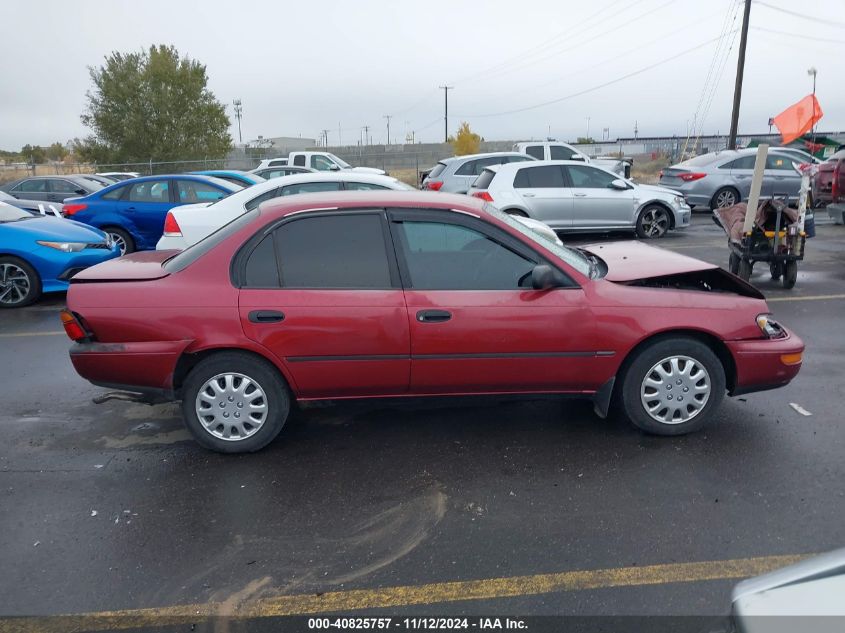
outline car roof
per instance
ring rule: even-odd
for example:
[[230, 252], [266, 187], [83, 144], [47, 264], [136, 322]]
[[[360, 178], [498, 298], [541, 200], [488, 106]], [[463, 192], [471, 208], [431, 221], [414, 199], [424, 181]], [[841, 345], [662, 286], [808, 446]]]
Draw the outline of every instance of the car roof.
[[212, 175], [219, 174], [233, 176], [243, 176], [248, 175], [248, 172], [239, 170], [227, 170], [220, 169], [216, 170], [202, 170], [190, 172], [184, 175]]
[[519, 152], [509, 151], [505, 151], [503, 152], [492, 152], [458, 156], [442, 159], [438, 162], [446, 164], [454, 162], [500, 156], [517, 156], [521, 157], [526, 156]]
[[134, 183], [165, 179], [179, 179], [196, 181], [201, 182], [211, 182], [223, 188], [230, 189], [233, 191], [239, 191], [241, 188], [233, 189], [240, 186], [228, 181], [205, 175], [193, 174], [183, 174], [163, 174], [137, 177], [121, 181], [110, 186], [109, 189], [116, 186], [123, 186]]
[[294, 174], [271, 179], [266, 182], [273, 182], [277, 186], [288, 184], [294, 184], [303, 182], [338, 181], [352, 181], [363, 182], [373, 184], [379, 184], [387, 181], [396, 181], [397, 179], [391, 176], [346, 170], [344, 171], [319, 171]]
[[514, 170], [525, 167], [533, 167], [553, 165], [565, 165], [586, 166], [602, 170], [604, 169], [596, 165], [585, 165], [583, 161], [563, 160], [533, 160], [527, 161], [514, 162], [497, 165], [486, 166], [485, 169], [496, 169], [493, 171], [499, 171]]
[[459, 194], [417, 191], [371, 190], [373, 191], [349, 191], [310, 193], [274, 198], [260, 205], [259, 210], [262, 216], [270, 216], [281, 217], [310, 210], [337, 210], [367, 208], [403, 208], [427, 210], [434, 209], [481, 216], [486, 214], [483, 209], [485, 202], [479, 199]]

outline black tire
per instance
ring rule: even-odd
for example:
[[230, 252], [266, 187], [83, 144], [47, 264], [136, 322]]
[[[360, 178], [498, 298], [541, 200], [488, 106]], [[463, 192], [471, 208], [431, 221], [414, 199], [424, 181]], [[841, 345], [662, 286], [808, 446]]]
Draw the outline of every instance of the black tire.
[[111, 227], [105, 227], [100, 229], [110, 235], [116, 242], [125, 244], [125, 248], [121, 245], [121, 256], [134, 252], [137, 249], [134, 240], [128, 232], [121, 228], [109, 226]]
[[0, 256], [0, 308], [17, 308], [29, 305], [38, 300], [42, 293], [42, 284], [39, 274], [28, 262], [13, 256]]
[[[182, 397], [183, 418], [188, 429], [200, 445], [210, 450], [222, 453], [242, 453], [258, 451], [274, 440], [284, 426], [291, 408], [291, 400], [287, 386], [277, 369], [264, 360], [243, 352], [220, 352], [203, 360], [192, 369], [183, 384]], [[204, 424], [200, 419], [197, 402], [202, 389], [215, 377], [226, 373], [239, 374], [248, 378], [263, 392], [265, 398], [257, 397], [251, 403], [265, 404], [267, 411], [263, 422], [245, 431], [246, 435], [240, 439], [224, 439], [214, 434], [227, 432], [225, 425], [230, 425], [229, 434], [239, 423], [243, 428], [251, 426], [248, 420], [236, 421], [234, 416], [242, 412], [244, 408], [235, 408], [244, 404], [249, 405], [248, 386], [244, 388], [245, 395], [238, 396], [244, 401], [234, 400], [229, 395], [223, 404], [231, 404], [233, 417], [229, 419], [226, 411], [222, 411], [222, 416], [212, 415], [206, 417], [213, 418]], [[243, 384], [235, 379], [232, 384], [237, 387]], [[213, 403], [208, 411], [218, 412]]]
[[[726, 391], [726, 379], [723, 365], [711, 348], [696, 339], [681, 336], [659, 339], [637, 351], [628, 364], [619, 384], [619, 400], [623, 414], [634, 426], [647, 433], [670, 436], [686, 434], [699, 430], [711, 421], [713, 412], [717, 409]], [[703, 367], [709, 377], [710, 391], [699, 411], [686, 421], [659, 421], [649, 413], [641, 398], [643, 384], [653, 368], [663, 360], [673, 357], [686, 357], [695, 362], [690, 371], [696, 371], [694, 366]], [[680, 390], [694, 388], [695, 383], [684, 377], [680, 386], [669, 380], [670, 386]], [[675, 394], [689, 398], [689, 391]], [[656, 409], [655, 414], [659, 416], [663, 409]], [[687, 368], [688, 361], [684, 361], [683, 369]], [[687, 410], [694, 404], [686, 404]], [[668, 409], [664, 415], [669, 415]]]
[[785, 289], [792, 289], [797, 281], [798, 267], [798, 262], [793, 260], [785, 263], [782, 284]]
[[747, 259], [741, 258], [738, 264], [738, 268], [737, 275], [742, 279], [746, 281], [750, 280], [753, 270], [753, 263]]
[[716, 192], [711, 200], [711, 209], [726, 208], [740, 202], [739, 192], [734, 187], [723, 187], [716, 191]]
[[729, 256], [729, 271], [737, 276], [739, 270], [739, 266], [740, 260], [739, 256], [732, 252], [731, 252]]
[[659, 205], [647, 205], [640, 213], [637, 219], [636, 230], [637, 237], [641, 239], [658, 239], [664, 237], [669, 230], [671, 225], [671, 219], [668, 211], [663, 207]]
[[509, 215], [521, 217], [528, 217], [527, 213], [523, 211], [516, 209], [509, 209], [504, 212]]
[[780, 262], [770, 262], [769, 269], [770, 267], [770, 273], [772, 280], [776, 281], [779, 280], [784, 273], [784, 265]]

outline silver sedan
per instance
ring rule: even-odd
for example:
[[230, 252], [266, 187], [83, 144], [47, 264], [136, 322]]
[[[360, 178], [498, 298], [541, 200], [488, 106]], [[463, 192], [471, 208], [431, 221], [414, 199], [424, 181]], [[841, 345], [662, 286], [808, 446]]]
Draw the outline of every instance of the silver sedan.
[[[683, 195], [691, 206], [707, 206], [713, 209], [731, 206], [748, 198], [757, 153], [756, 149], [742, 150], [727, 150], [700, 155], [662, 170], [659, 181], [660, 185], [677, 191]], [[768, 153], [760, 196], [785, 195], [792, 201], [797, 201], [802, 174], [796, 169], [797, 159], [786, 153], [782, 153], [776, 148], [771, 148]]]

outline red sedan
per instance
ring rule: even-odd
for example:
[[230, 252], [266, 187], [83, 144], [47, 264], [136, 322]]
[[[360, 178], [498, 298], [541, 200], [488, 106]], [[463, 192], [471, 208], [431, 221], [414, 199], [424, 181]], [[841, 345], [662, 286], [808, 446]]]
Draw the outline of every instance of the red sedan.
[[722, 269], [688, 257], [630, 241], [574, 249], [565, 247], [478, 199], [442, 194], [371, 191], [294, 196], [264, 203], [185, 251], [140, 252], [90, 268], [73, 278], [62, 320], [73, 341], [70, 357], [79, 374], [97, 385], [129, 391], [139, 400], [181, 400], [186, 424], [201, 445], [222, 452], [256, 451], [269, 443], [281, 431], [294, 400], [446, 395], [552, 393], [593, 399], [598, 416], [605, 416], [613, 403], [636, 426], [647, 432], [674, 436], [699, 429], [710, 420], [726, 392], [732, 395], [785, 386], [799, 372], [804, 346], [800, 339], [772, 319], [762, 293]]

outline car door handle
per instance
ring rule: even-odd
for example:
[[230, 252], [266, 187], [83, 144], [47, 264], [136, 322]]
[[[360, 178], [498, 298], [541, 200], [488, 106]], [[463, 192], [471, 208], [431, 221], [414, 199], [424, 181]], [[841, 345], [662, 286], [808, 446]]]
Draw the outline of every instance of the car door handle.
[[574, 197], [586, 197], [587, 195], [586, 193], [580, 192], [578, 193], [573, 193]]
[[285, 316], [282, 312], [269, 310], [256, 310], [250, 312], [248, 316], [249, 321], [253, 323], [274, 323], [284, 321]]
[[450, 320], [452, 316], [450, 312], [443, 310], [422, 310], [417, 312], [416, 317], [419, 322], [430, 323], [444, 322]]
[[136, 209], [136, 207], [132, 206], [131, 207], [127, 207], [126, 206], [125, 211], [135, 211]]
[[522, 193], [523, 197], [531, 198], [535, 197], [535, 194], [531, 193]]

